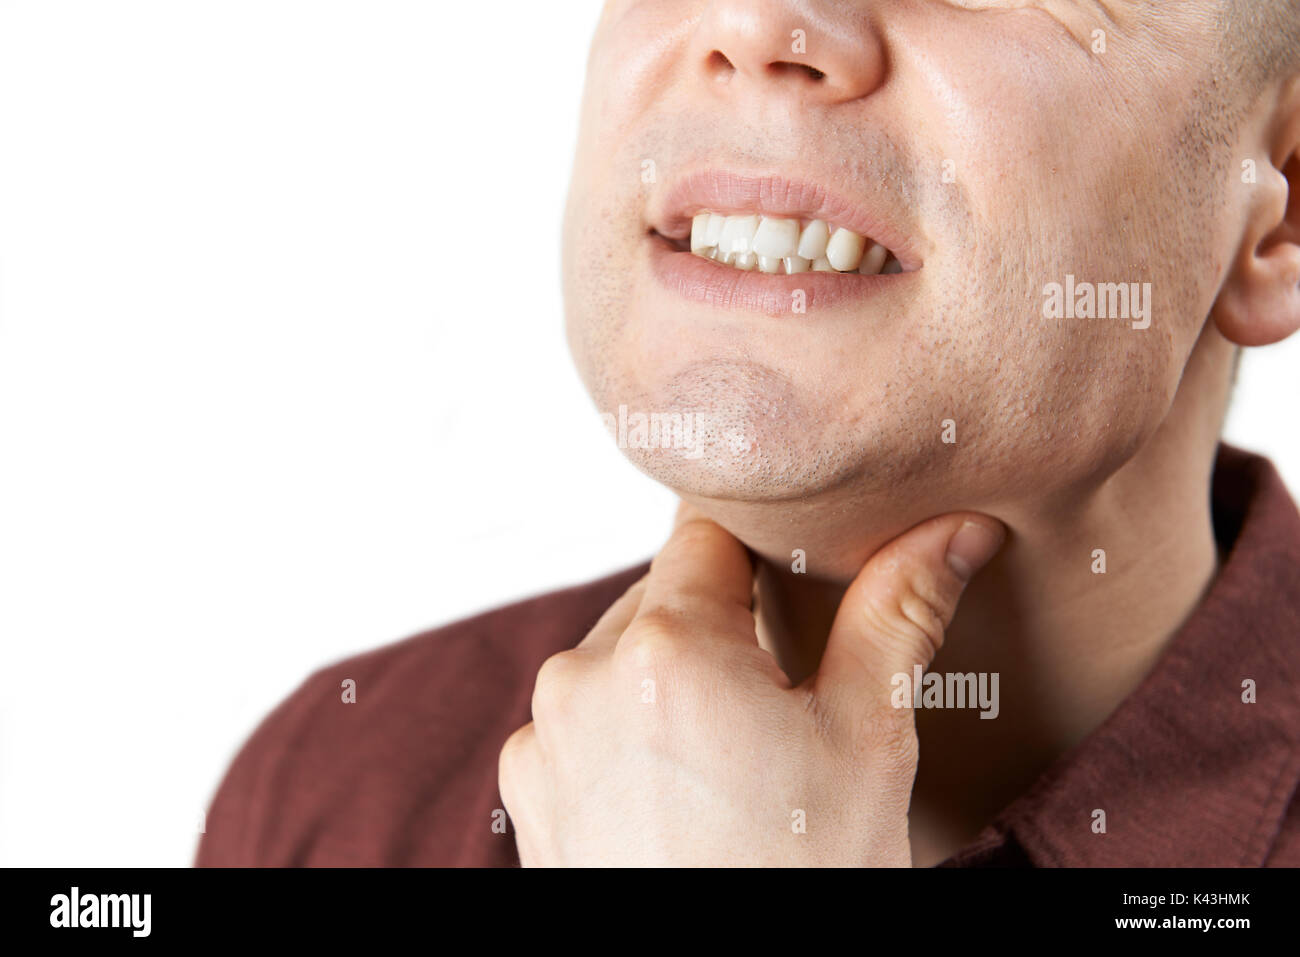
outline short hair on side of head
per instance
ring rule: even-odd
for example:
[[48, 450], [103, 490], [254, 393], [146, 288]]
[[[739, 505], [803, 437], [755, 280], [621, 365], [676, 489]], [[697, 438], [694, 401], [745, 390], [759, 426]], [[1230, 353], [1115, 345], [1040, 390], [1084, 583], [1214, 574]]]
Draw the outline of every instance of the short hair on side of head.
[[[1217, 183], [1227, 171], [1228, 154], [1244, 120], [1268, 87], [1300, 72], [1300, 0], [1209, 0], [1217, 8], [1217, 56], [1211, 57], [1191, 96], [1180, 143], [1198, 173], [1209, 161]], [[1222, 200], [1222, 189], [1214, 198]]]
[[1245, 84], [1245, 92], [1252, 98], [1268, 85], [1300, 71], [1300, 0], [1223, 0], [1221, 32], [1223, 53], [1226, 64]]

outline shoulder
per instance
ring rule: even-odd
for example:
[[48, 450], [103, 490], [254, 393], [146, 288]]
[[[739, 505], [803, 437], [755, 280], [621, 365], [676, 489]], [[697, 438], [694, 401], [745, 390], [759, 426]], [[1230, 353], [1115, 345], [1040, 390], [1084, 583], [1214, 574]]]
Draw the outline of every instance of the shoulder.
[[339, 662], [314, 672], [262, 722], [237, 755], [210, 806], [197, 858], [198, 865], [367, 865], [505, 863], [514, 855], [513, 841], [492, 828], [494, 810], [501, 807], [496, 787], [497, 755], [507, 736], [530, 719], [529, 706], [537, 669], [548, 656], [577, 644], [612, 602], [646, 571], [641, 565], [593, 582], [514, 603]]

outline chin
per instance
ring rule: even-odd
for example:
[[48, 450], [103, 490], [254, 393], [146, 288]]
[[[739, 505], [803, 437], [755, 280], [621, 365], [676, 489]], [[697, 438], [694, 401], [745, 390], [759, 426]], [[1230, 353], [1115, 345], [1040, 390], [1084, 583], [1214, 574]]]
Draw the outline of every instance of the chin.
[[757, 503], [786, 501], [815, 495], [820, 489], [810, 488], [802, 476], [793, 473], [790, 467], [761, 454], [738, 454], [724, 442], [695, 451], [622, 449], [629, 461], [641, 471], [682, 497]]
[[763, 434], [723, 428], [717, 433], [707, 434], [692, 448], [655, 448], [619, 446], [627, 459], [641, 471], [684, 498], [753, 504], [811, 502], [850, 490], [867, 475], [859, 451], [855, 454], [848, 446], [832, 442], [808, 441], [808, 436], [768, 432]]

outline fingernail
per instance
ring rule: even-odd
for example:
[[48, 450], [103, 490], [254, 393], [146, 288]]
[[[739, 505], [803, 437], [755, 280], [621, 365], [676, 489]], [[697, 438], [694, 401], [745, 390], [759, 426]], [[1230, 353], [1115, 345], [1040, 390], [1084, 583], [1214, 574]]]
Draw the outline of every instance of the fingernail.
[[997, 552], [1005, 539], [1005, 529], [999, 524], [986, 524], [968, 521], [954, 534], [948, 545], [947, 563], [963, 582], [969, 581]]

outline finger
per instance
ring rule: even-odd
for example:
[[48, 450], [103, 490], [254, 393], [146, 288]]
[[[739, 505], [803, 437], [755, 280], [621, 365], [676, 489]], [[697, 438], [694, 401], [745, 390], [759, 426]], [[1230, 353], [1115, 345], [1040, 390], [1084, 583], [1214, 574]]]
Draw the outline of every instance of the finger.
[[622, 633], [638, 611], [645, 592], [648, 574], [637, 581], [607, 609], [589, 633], [576, 647], [581, 650], [599, 652], [612, 650]]
[[753, 616], [750, 610], [753, 584], [753, 566], [747, 551], [739, 541], [715, 523], [704, 518], [689, 518], [678, 526], [651, 565], [644, 597], [633, 622], [653, 616], [690, 622], [709, 633], [755, 641]]
[[505, 810], [515, 831], [516, 845], [522, 859], [533, 856], [531, 844], [533, 802], [538, 801], [545, 792], [542, 760], [534, 724], [530, 722], [517, 730], [506, 740], [498, 756], [498, 790]]
[[675, 514], [672, 528], [674, 532], [684, 524], [690, 521], [697, 520], [707, 520], [707, 516], [693, 505], [683, 500], [679, 500], [679, 504]]
[[926, 521], [900, 536], [872, 556], [849, 587], [839, 607], [815, 681], [818, 692], [825, 697], [850, 702], [868, 700], [888, 702], [895, 674], [911, 677], [915, 666], [927, 667], [940, 648], [967, 581], [999, 551], [1007, 534], [1004, 526], [993, 518], [973, 513], [954, 513]]

